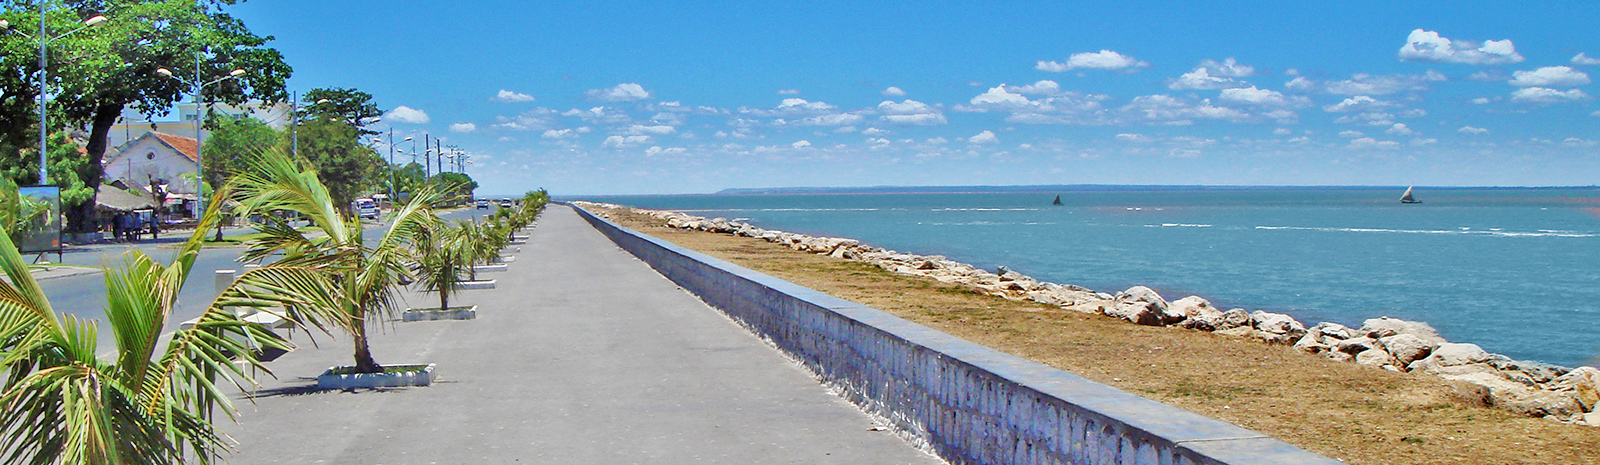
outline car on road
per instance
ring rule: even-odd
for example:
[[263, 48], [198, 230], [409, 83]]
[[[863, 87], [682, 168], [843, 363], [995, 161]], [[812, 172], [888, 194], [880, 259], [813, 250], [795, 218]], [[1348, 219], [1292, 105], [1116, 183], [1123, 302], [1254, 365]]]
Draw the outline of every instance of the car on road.
[[368, 198], [363, 198], [355, 200], [355, 210], [361, 218], [377, 219], [381, 212], [375, 200]]
[[499, 207], [504, 208], [511, 208], [513, 205], [511, 198], [502, 198], [499, 202]]
[[489, 199], [477, 199], [475, 205], [477, 209], [485, 209], [489, 208], [490, 204]]

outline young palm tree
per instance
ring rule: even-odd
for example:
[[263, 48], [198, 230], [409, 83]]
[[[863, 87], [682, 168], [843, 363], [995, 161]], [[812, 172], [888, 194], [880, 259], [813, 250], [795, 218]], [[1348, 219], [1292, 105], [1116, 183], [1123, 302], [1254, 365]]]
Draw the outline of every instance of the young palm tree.
[[434, 228], [424, 233], [426, 237], [416, 243], [416, 261], [412, 264], [424, 292], [432, 292], [440, 295], [440, 311], [449, 309], [449, 297], [459, 291], [464, 275], [470, 275], [477, 240], [468, 230], [470, 222], [458, 222], [455, 226]]
[[219, 381], [230, 382], [238, 388], [255, 384], [250, 370], [266, 370], [250, 347], [286, 349], [291, 344], [265, 328], [241, 320], [233, 308], [254, 307], [298, 322], [314, 320], [332, 309], [338, 291], [321, 275], [323, 266], [306, 262], [274, 264], [246, 272], [207, 306], [195, 326], [174, 332], [162, 351], [158, 341], [201, 247], [204, 232], [217, 220], [220, 201], [216, 201], [170, 265], [164, 266], [134, 249], [106, 271], [107, 297], [105, 313], [117, 344], [112, 359], [98, 357], [97, 324], [54, 311], [9, 237], [0, 233], [0, 268], [9, 280], [0, 282], [0, 368], [5, 371], [0, 414], [0, 449], [7, 452], [5, 463], [58, 464], [180, 463], [190, 456], [205, 464], [227, 447], [212, 425], [214, 409], [221, 406], [230, 419], [236, 415]]
[[[366, 324], [376, 315], [393, 313], [395, 306], [395, 290], [407, 273], [407, 264], [413, 260], [410, 246], [439, 221], [431, 206], [444, 200], [437, 189], [419, 188], [407, 204], [390, 215], [390, 228], [373, 244], [366, 243], [360, 221], [350, 216], [335, 202], [313, 167], [280, 151], [269, 151], [255, 155], [246, 169], [236, 176], [238, 217], [248, 217], [253, 213], [264, 213], [273, 223], [258, 228], [261, 234], [247, 243], [249, 249], [242, 255], [246, 261], [259, 260], [280, 251], [293, 260], [325, 260], [336, 264], [339, 273], [331, 278], [340, 288], [341, 301], [335, 323], [348, 331], [353, 340], [355, 372], [374, 373], [382, 371], [370, 353]], [[297, 230], [270, 213], [292, 212], [311, 221], [311, 225]]]

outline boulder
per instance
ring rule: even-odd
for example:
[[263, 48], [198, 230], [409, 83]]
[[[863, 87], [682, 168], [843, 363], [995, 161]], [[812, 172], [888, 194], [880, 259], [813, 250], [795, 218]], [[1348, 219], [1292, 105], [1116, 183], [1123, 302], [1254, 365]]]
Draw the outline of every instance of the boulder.
[[1576, 399], [1568, 394], [1542, 390], [1529, 390], [1525, 392], [1515, 392], [1503, 395], [1499, 392], [1495, 392], [1495, 406], [1518, 413], [1535, 417], [1542, 417], [1549, 416], [1563, 419], [1582, 414], [1582, 407]]
[[1237, 326], [1231, 328], [1214, 331], [1214, 334], [1237, 337], [1251, 337], [1255, 331], [1254, 329], [1248, 326]]
[[1445, 367], [1486, 362], [1491, 359], [1491, 355], [1475, 344], [1465, 343], [1443, 343], [1433, 350], [1429, 356], [1411, 363], [1409, 367], [1410, 371], [1422, 370], [1432, 372], [1441, 367]]
[[1264, 331], [1257, 329], [1251, 333], [1250, 337], [1269, 344], [1286, 345], [1294, 344], [1297, 340], [1295, 336], [1288, 334], [1283, 334]]
[[[1576, 368], [1550, 382], [1550, 389], [1565, 392], [1571, 392], [1586, 411], [1597, 411], [1600, 406], [1600, 369], [1588, 366]], [[1591, 422], [1592, 425], [1600, 426], [1600, 423]]]
[[1572, 371], [1568, 368], [1539, 362], [1512, 360], [1508, 358], [1502, 359], [1494, 358], [1486, 363], [1502, 373], [1502, 375], [1514, 381], [1520, 382], [1531, 387], [1535, 387], [1549, 382]]
[[1336, 350], [1329, 350], [1322, 353], [1328, 359], [1339, 362], [1349, 362], [1354, 360], [1354, 355], [1347, 352]]
[[1355, 337], [1355, 331], [1343, 325], [1335, 323], [1322, 322], [1307, 330], [1310, 332], [1316, 332], [1328, 337], [1341, 340]]
[[1258, 311], [1251, 314], [1253, 324], [1259, 330], [1280, 335], [1287, 335], [1295, 339], [1306, 333], [1306, 328], [1300, 323], [1287, 315]]
[[1193, 310], [1195, 311], [1186, 319], [1179, 323], [1183, 328], [1205, 331], [1213, 331], [1223, 325], [1224, 313], [1211, 307], [1207, 306]]
[[1381, 338], [1401, 334], [1411, 334], [1431, 344], [1442, 344], [1446, 342], [1443, 338], [1439, 336], [1436, 330], [1426, 323], [1402, 320], [1384, 316], [1379, 318], [1365, 320], [1360, 330], [1362, 332], [1368, 333], [1370, 337]]
[[1221, 323], [1217, 327], [1218, 330], [1223, 330], [1240, 327], [1253, 328], [1251, 315], [1245, 310], [1240, 308], [1235, 308], [1222, 313]]
[[1427, 357], [1438, 346], [1413, 334], [1405, 333], [1400, 333], [1379, 339], [1385, 349], [1397, 359], [1400, 367], [1406, 367], [1412, 362]]
[[1333, 346], [1324, 342], [1324, 337], [1320, 332], [1310, 331], [1299, 339], [1294, 345], [1295, 348], [1309, 353], [1318, 353], [1333, 350]]
[[1591, 426], [1600, 426], [1600, 410], [1592, 411], [1588, 413], [1583, 416], [1583, 421], [1587, 424]]
[[1184, 315], [1186, 317], [1194, 317], [1201, 311], [1205, 309], [1213, 309], [1209, 301], [1197, 296], [1189, 296], [1169, 303], [1169, 311], [1173, 313]]
[[1169, 306], [1168, 302], [1157, 293], [1149, 288], [1144, 286], [1135, 286], [1120, 293], [1115, 296], [1115, 300], [1122, 302], [1133, 302], [1140, 301], [1149, 303], [1154, 305], [1158, 310], [1165, 311]]
[[1141, 301], [1123, 301], [1119, 299], [1115, 304], [1105, 309], [1105, 315], [1121, 318], [1140, 325], [1159, 326], [1164, 324], [1164, 312], [1153, 303]]
[[1355, 362], [1360, 365], [1376, 368], [1386, 368], [1395, 369], [1398, 362], [1394, 356], [1387, 351], [1381, 348], [1374, 348], [1356, 354], [1355, 358]]
[[1336, 350], [1354, 355], [1369, 351], [1375, 349], [1383, 349], [1380, 341], [1369, 337], [1363, 336], [1361, 337], [1343, 340], [1332, 343]]

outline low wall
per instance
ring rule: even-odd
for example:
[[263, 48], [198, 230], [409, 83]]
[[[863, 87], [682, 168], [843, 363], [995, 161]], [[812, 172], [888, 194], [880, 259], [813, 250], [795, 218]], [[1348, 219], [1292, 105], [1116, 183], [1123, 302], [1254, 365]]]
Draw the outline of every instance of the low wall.
[[890, 421], [897, 432], [954, 464], [1151, 464], [1341, 464], [1243, 428], [1150, 400], [1031, 361], [990, 349], [876, 310], [719, 260], [628, 229], [574, 207], [582, 217], [621, 247], [777, 347], [864, 410]]

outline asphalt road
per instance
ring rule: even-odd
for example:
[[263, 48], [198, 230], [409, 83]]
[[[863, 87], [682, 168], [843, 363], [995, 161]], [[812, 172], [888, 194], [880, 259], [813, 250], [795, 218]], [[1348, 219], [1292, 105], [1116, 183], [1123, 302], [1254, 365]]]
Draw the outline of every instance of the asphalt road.
[[[57, 312], [96, 322], [102, 328], [98, 333], [99, 352], [108, 353], [114, 349], [114, 335], [108, 328], [104, 314], [105, 302], [105, 275], [99, 273], [47, 279], [39, 283]], [[176, 330], [181, 322], [198, 317], [215, 296], [214, 275], [218, 269], [239, 269], [241, 264], [236, 262], [243, 247], [233, 246], [204, 247], [197, 259], [190, 275], [179, 295], [179, 303], [166, 323], [166, 332]], [[101, 267], [121, 263], [127, 250], [139, 249], [161, 263], [169, 265], [179, 245], [191, 231], [174, 231], [163, 234], [160, 240], [147, 240], [135, 243], [100, 244], [74, 247], [62, 255], [61, 262], [70, 265]], [[451, 210], [440, 215], [447, 220], [470, 218], [475, 215], [482, 215], [484, 211], [462, 210]], [[385, 230], [386, 224], [368, 223], [366, 237], [372, 241]], [[251, 229], [226, 229], [225, 235], [248, 233]]]

